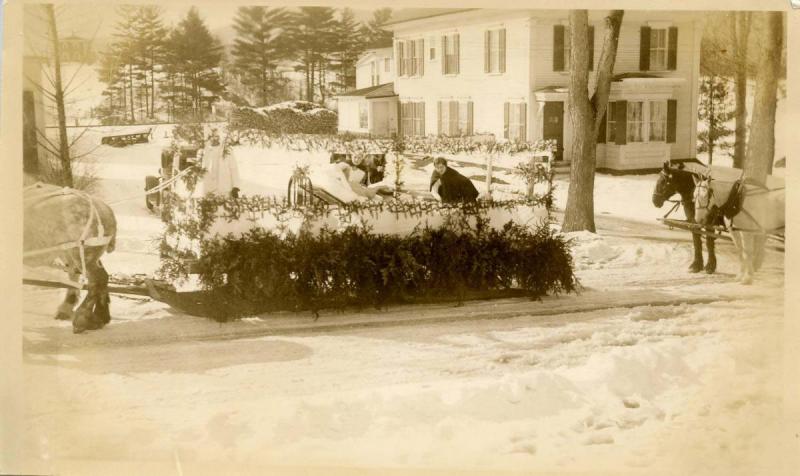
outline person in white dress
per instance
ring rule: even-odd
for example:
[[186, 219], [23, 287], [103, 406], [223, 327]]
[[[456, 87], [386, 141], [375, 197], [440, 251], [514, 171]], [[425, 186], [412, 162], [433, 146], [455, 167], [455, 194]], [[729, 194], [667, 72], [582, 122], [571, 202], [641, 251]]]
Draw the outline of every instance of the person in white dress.
[[224, 144], [220, 139], [215, 130], [210, 136], [206, 144], [202, 157], [202, 166], [206, 171], [202, 181], [202, 195], [206, 195], [212, 193], [225, 196], [230, 195], [237, 198], [240, 187], [240, 179], [237, 162], [235, 158], [232, 154], [226, 155], [224, 152]]

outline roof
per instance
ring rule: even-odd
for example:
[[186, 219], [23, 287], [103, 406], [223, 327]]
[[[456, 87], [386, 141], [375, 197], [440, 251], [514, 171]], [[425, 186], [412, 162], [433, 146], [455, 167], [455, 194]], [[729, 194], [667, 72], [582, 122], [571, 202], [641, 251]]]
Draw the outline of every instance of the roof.
[[475, 8], [462, 9], [442, 8], [421, 8], [417, 9], [406, 9], [395, 12], [392, 16], [391, 20], [383, 26], [390, 26], [402, 23], [429, 18], [474, 10], [478, 10]]
[[392, 82], [379, 85], [350, 91], [337, 95], [343, 97], [364, 97], [368, 99], [396, 96], [397, 95], [394, 91]]

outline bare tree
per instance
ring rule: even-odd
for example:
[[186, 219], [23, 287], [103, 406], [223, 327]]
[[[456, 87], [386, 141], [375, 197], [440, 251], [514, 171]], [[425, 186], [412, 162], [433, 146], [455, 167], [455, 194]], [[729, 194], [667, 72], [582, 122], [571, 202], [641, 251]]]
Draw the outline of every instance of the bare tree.
[[771, 173], [774, 160], [775, 148], [775, 124], [777, 101], [777, 88], [782, 66], [781, 61], [783, 37], [783, 13], [778, 11], [760, 13], [764, 25], [758, 72], [756, 78], [756, 86], [750, 136], [747, 146], [747, 153], [744, 165], [745, 175], [762, 183], [766, 180], [766, 176]]
[[54, 100], [56, 104], [58, 121], [59, 139], [58, 155], [65, 186], [72, 187], [73, 181], [70, 154], [66, 126], [66, 115], [64, 101], [64, 88], [62, 84], [61, 71], [60, 49], [58, 31], [55, 18], [54, 7], [51, 3], [43, 6], [47, 16], [48, 26], [52, 43], [54, 68]]
[[624, 12], [620, 10], [611, 11], [604, 19], [604, 37], [601, 49], [594, 92], [589, 92], [589, 77], [588, 10], [572, 10], [569, 17], [571, 46], [570, 53], [569, 112], [573, 127], [572, 154], [572, 162], [566, 209], [562, 230], [566, 232], [585, 230], [595, 232], [593, 196], [594, 192], [594, 178], [596, 167], [596, 152], [597, 136], [606, 111], [617, 51], [620, 28]]
[[729, 16], [731, 31], [731, 41], [733, 48], [733, 63], [736, 98], [735, 105], [735, 134], [733, 166], [741, 169], [744, 162], [747, 137], [747, 108], [746, 104], [748, 71], [748, 41], [752, 19], [752, 12], [731, 12]]

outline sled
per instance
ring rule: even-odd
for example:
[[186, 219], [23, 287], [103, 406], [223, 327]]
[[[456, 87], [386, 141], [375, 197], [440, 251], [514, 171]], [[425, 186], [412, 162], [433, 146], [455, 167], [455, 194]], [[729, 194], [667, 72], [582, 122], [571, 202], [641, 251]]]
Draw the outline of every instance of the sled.
[[101, 144], [116, 147], [122, 147], [133, 144], [142, 143], [147, 143], [152, 135], [152, 128], [145, 129], [147, 130], [132, 133], [103, 136], [101, 140]]

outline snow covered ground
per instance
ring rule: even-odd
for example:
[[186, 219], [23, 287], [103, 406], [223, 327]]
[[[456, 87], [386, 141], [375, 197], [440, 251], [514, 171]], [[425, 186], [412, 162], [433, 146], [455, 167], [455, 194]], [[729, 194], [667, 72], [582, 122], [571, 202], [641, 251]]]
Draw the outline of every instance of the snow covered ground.
[[[656, 176], [597, 176], [595, 197], [599, 233], [572, 233], [575, 267], [584, 288], [580, 295], [550, 296], [539, 302], [509, 300], [324, 315], [316, 325], [305, 315], [258, 316], [225, 325], [189, 316], [148, 298], [113, 295], [111, 323], [101, 331], [73, 336], [69, 324], [51, 320], [61, 293], [31, 286], [24, 288], [25, 444], [32, 467], [48, 473], [101, 472], [116, 460], [155, 474], [284, 473], [303, 466], [327, 475], [333, 469], [371, 468], [377, 474], [435, 468], [447, 473], [477, 468], [493, 475], [503, 471], [593, 471], [680, 474], [762, 474], [776, 470], [783, 427], [783, 252], [773, 246], [754, 286], [740, 286], [734, 279], [738, 265], [730, 242], [718, 242], [719, 268], [716, 275], [686, 273], [692, 249], [687, 233], [667, 230], [654, 221], [667, 210], [656, 210], [649, 201]], [[103, 146], [94, 153], [99, 194], [112, 204], [119, 222], [118, 248], [103, 261], [112, 273], [151, 273], [159, 265], [154, 239], [162, 224], [143, 207], [144, 176], [156, 173], [167, 126], [158, 126], [152, 143], [116, 148]], [[294, 165], [327, 163], [328, 155], [236, 147], [245, 193], [282, 193]], [[407, 182], [426, 184], [431, 164], [408, 172]], [[565, 178], [556, 180], [556, 207], [563, 210], [567, 189]], [[495, 176], [518, 187], [517, 178], [500, 170]], [[462, 167], [466, 175], [481, 175], [480, 168]], [[99, 143], [99, 132], [82, 138]]]

